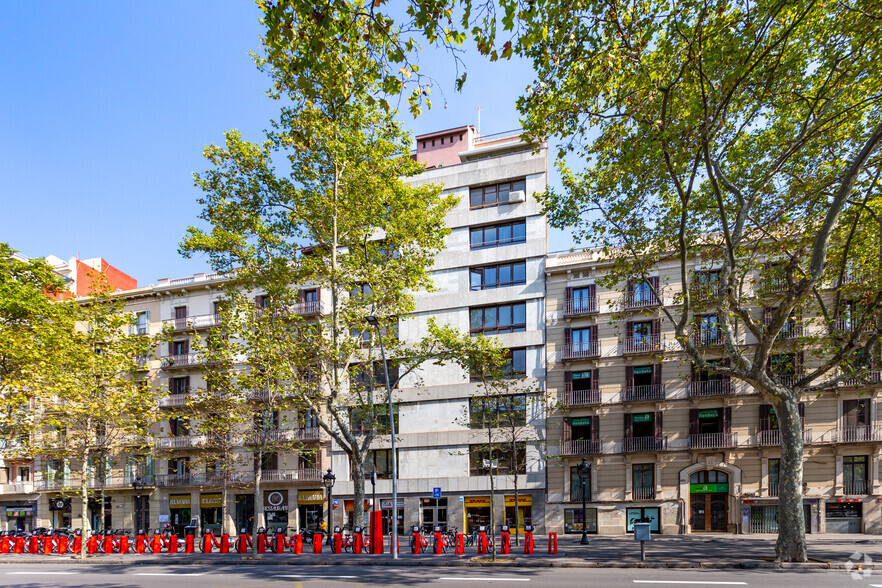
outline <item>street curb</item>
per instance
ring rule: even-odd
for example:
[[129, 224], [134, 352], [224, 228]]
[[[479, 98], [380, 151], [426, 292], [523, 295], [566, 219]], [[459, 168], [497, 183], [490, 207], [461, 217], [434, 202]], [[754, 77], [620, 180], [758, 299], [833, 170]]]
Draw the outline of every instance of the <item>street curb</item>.
[[[714, 561], [693, 562], [665, 561], [630, 562], [616, 561], [591, 562], [563, 559], [531, 560], [518, 557], [511, 561], [473, 561], [468, 555], [466, 559], [436, 559], [432, 558], [410, 559], [350, 559], [346, 561], [326, 559], [296, 558], [222, 558], [158, 558], [146, 560], [101, 556], [80, 559], [51, 557], [45, 558], [0, 558], [0, 564], [124, 565], [129, 566], [160, 565], [235, 565], [247, 566], [352, 565], [390, 567], [490, 567], [545, 568], [680, 569], [726, 569], [805, 570], [842, 570], [849, 569], [846, 564], [824, 562], [784, 563], [755, 560], [728, 562]], [[875, 564], [867, 564], [866, 568], [875, 568]]]

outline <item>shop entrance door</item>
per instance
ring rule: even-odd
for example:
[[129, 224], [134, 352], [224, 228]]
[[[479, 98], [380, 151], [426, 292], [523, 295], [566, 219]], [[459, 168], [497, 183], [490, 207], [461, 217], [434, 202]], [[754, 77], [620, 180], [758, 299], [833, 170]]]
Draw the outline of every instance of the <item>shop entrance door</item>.
[[134, 504], [134, 512], [135, 532], [142, 530], [146, 532], [149, 531], [149, 496], [133, 496]]
[[447, 528], [447, 498], [423, 498], [421, 501], [423, 528], [424, 532], [431, 533], [436, 526], [440, 527], [445, 532]]
[[690, 495], [691, 503], [691, 523], [693, 531], [726, 531], [728, 522], [727, 515], [727, 494], [723, 493], [716, 493], [698, 494], [694, 493]]

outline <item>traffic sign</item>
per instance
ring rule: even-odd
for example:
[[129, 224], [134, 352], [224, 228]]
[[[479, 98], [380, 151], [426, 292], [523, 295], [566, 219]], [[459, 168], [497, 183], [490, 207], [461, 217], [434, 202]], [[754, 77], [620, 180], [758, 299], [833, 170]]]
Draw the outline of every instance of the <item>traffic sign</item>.
[[439, 487], [434, 487], [433, 490], [433, 499], [437, 499], [441, 498], [441, 488]]

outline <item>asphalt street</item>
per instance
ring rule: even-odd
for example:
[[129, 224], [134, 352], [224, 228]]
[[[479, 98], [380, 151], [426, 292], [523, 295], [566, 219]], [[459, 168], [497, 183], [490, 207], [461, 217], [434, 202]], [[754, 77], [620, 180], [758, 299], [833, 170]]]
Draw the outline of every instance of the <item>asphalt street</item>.
[[305, 586], [318, 588], [334, 586], [372, 585], [409, 587], [432, 586], [448, 588], [492, 586], [518, 586], [524, 588], [580, 588], [586, 586], [645, 588], [697, 587], [767, 587], [798, 586], [802, 588], [827, 587], [882, 588], [882, 574], [866, 575], [857, 572], [854, 578], [846, 571], [727, 570], [617, 569], [535, 568], [513, 568], [388, 567], [370, 566], [310, 566], [302, 565], [280, 566], [119, 566], [95, 564], [53, 565], [8, 564], [0, 566], [0, 585], [28, 588], [87, 586], [97, 588], [147, 587], [166, 588], [246, 588], [268, 586]]

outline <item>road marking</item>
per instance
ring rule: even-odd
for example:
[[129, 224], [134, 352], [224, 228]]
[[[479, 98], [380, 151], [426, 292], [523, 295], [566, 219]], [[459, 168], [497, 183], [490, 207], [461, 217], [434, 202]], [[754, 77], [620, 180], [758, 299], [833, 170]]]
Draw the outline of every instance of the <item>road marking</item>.
[[524, 582], [530, 582], [529, 578], [483, 577], [441, 577], [440, 580], [457, 581], [486, 581], [490, 582], [497, 581], [504, 581], [513, 582], [517, 581]]
[[7, 575], [77, 575], [77, 572], [68, 572], [46, 571], [16, 571], [14, 572], [7, 572]]
[[140, 576], [199, 576], [206, 575], [203, 573], [136, 573], [131, 575]]
[[275, 575], [271, 577], [282, 578], [314, 578], [337, 579], [352, 579], [358, 577], [351, 575]]
[[671, 584], [684, 585], [688, 584], [693, 585], [747, 585], [747, 582], [727, 581], [684, 581], [680, 580], [676, 581], [670, 580], [633, 580], [634, 583], [643, 584]]

